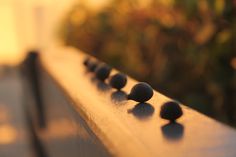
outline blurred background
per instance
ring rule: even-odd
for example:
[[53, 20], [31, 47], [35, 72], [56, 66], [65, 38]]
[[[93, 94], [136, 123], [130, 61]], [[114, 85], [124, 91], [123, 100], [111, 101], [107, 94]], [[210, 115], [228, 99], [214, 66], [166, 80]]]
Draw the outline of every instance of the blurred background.
[[60, 2], [53, 0], [0, 0], [0, 18], [1, 22], [0, 33], [0, 39], [1, 43], [0, 50], [0, 64], [16, 65], [22, 61], [26, 51], [32, 48], [37, 48], [42, 49], [46, 48], [55, 41], [61, 41], [66, 45], [74, 46], [99, 58], [140, 81], [145, 81], [149, 83], [157, 90], [207, 115], [215, 118], [230, 125], [236, 126], [236, 57], [236, 0], [219, 0], [215, 1], [209, 0], [184, 0], [180, 1], [172, 0], [95, 0], [60, 0]]
[[[31, 109], [35, 106], [35, 102], [32, 101], [33, 96], [27, 96], [27, 100], [30, 97], [30, 103], [26, 102], [26, 97], [25, 82], [23, 85], [23, 80], [25, 80], [26, 76], [22, 74], [20, 65], [26, 56], [26, 52], [30, 49], [43, 49], [47, 47], [51, 44], [56, 33], [57, 32], [53, 30], [57, 28], [61, 18], [73, 4], [73, 0], [60, 0], [60, 4], [57, 0], [0, 0], [0, 157], [13, 157], [17, 156], [22, 157], [46, 157], [43, 150], [40, 142], [30, 127], [31, 127], [26, 116], [25, 106], [29, 104]], [[59, 99], [53, 99], [50, 106], [54, 106], [54, 103], [59, 108], [63, 110], [63, 113], [55, 110], [56, 106], [51, 112], [48, 122], [51, 123], [47, 133], [44, 141], [42, 140], [47, 147], [47, 151], [52, 153], [48, 155], [57, 157], [66, 156], [65, 153], [76, 156], [81, 152], [76, 146], [81, 143], [86, 146], [87, 144], [92, 150], [93, 146], [90, 141], [77, 135], [78, 130], [77, 127], [73, 126], [75, 122], [72, 122], [71, 113], [65, 112], [65, 108], [63, 109], [63, 101], [55, 102]], [[54, 92], [53, 92], [56, 96], [51, 95], [52, 99], [59, 96]], [[33, 116], [29, 118], [35, 119], [35, 112], [32, 112]], [[61, 131], [57, 131], [59, 127]], [[50, 87], [51, 91], [54, 88]], [[68, 129], [61, 129], [62, 128], [70, 128]]]
[[73, 46], [91, 54], [110, 64], [140, 81], [145, 81], [149, 83], [157, 90], [174, 99], [178, 100], [191, 107], [203, 113], [216, 119], [236, 127], [236, 19], [236, 0], [183, 0], [179, 1], [175, 0], [120, 0], [88, 1], [84, 0], [78, 2], [72, 7], [64, 18], [58, 32], [59, 37], [63, 40], [65, 45]]

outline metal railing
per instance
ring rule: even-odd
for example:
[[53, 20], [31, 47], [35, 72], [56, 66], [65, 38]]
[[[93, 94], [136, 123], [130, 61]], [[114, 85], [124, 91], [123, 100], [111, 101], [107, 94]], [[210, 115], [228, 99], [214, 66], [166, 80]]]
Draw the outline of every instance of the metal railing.
[[[66, 96], [68, 100], [65, 106], [69, 106], [70, 110], [69, 115], [73, 113], [73, 117], [79, 116], [79, 120], [74, 123], [82, 125], [90, 135], [90, 139], [95, 139], [102, 143], [99, 148], [104, 149], [109, 153], [100, 153], [101, 156], [128, 156], [132, 157], [155, 156], [231, 156], [236, 156], [236, 131], [233, 129], [206, 116], [201, 114], [194, 110], [183, 105], [181, 105], [184, 115], [174, 123], [170, 123], [166, 120], [160, 118], [160, 109], [163, 103], [173, 100], [154, 90], [154, 96], [146, 103], [141, 105], [135, 101], [127, 100], [126, 96], [137, 81], [129, 77], [127, 84], [120, 93], [110, 87], [107, 83], [96, 80], [93, 73], [87, 72], [83, 62], [86, 57], [85, 53], [79, 51], [72, 48], [59, 47], [48, 50], [40, 55], [40, 66], [46, 80], [52, 79], [53, 83], [57, 90], [51, 92], [51, 94], [57, 91], [61, 91], [60, 97]], [[51, 99], [49, 103], [43, 104], [46, 112], [49, 107], [53, 111], [51, 104], [54, 102], [61, 103], [57, 100], [58, 96], [51, 97], [46, 93], [50, 93], [49, 86], [45, 91], [45, 85], [43, 94], [44, 99]], [[50, 126], [47, 122], [47, 118], [44, 117], [45, 125], [44, 134]], [[118, 71], [112, 70], [112, 75]], [[45, 112], [38, 114], [45, 116]], [[34, 85], [39, 83], [31, 81]], [[44, 75], [50, 76], [48, 78]]]

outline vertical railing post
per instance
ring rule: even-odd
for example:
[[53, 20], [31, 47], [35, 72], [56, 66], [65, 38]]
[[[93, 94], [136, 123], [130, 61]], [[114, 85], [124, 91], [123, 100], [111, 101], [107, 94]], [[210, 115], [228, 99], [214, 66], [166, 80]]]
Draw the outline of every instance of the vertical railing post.
[[26, 84], [28, 88], [27, 88], [30, 92], [33, 97], [34, 101], [35, 101], [37, 117], [36, 117], [38, 125], [41, 128], [45, 128], [46, 126], [45, 111], [41, 92], [40, 87], [40, 77], [39, 64], [39, 60], [38, 62], [39, 55], [38, 51], [30, 51], [23, 64], [23, 72], [27, 81], [26, 81], [27, 83]]

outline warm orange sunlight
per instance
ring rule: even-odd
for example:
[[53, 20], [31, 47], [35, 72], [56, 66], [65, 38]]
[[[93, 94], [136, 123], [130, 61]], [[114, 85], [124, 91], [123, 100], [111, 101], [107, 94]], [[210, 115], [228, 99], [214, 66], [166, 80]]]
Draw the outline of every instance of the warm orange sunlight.
[[8, 0], [1, 1], [0, 2], [0, 39], [0, 64], [11, 65], [15, 65], [22, 61], [24, 57], [26, 52], [30, 49], [41, 49], [45, 46], [48, 46], [52, 41], [52, 37], [54, 40], [55, 33], [56, 28], [62, 17], [76, 0], [60, 0], [60, 4], [55, 0], [44, 0], [40, 1], [34, 0]]
[[16, 140], [17, 136], [16, 128], [14, 128], [14, 126], [9, 123], [10, 118], [10, 114], [8, 109], [5, 107], [3, 106], [7, 104], [0, 104], [0, 145], [10, 144], [14, 142]]
[[1, 145], [5, 144], [4, 145], [13, 143], [16, 139], [17, 138], [17, 134], [16, 129], [12, 126], [8, 124], [3, 124], [5, 125], [0, 125], [0, 145]]
[[11, 8], [7, 5], [0, 5], [0, 22], [1, 20], [0, 35], [1, 33], [0, 40], [1, 45], [0, 48], [0, 64], [15, 64], [19, 62], [22, 58], [22, 55], [19, 50], [19, 47], [16, 34], [16, 26], [14, 22], [14, 16], [12, 8]]
[[42, 137], [48, 140], [57, 139], [66, 139], [66, 138], [79, 136], [80, 138], [87, 139], [89, 136], [85, 129], [81, 126], [78, 124], [74, 122], [64, 118], [60, 118], [60, 119], [50, 121], [48, 125], [48, 129], [46, 130], [45, 134], [42, 134]]
[[91, 8], [97, 10], [95, 9], [99, 9], [105, 5], [110, 1], [108, 0], [98, 0], [100, 1], [96, 0], [86, 0], [85, 2], [85, 6], [86, 5]]
[[181, 157], [186, 156], [197, 157], [201, 156], [236, 157], [236, 28], [236, 0], [98, 0], [0, 0], [0, 157], [114, 157]]

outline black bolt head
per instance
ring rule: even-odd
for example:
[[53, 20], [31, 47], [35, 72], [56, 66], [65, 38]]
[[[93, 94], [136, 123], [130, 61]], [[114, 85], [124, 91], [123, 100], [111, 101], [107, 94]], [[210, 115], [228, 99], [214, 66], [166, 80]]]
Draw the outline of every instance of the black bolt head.
[[178, 103], [173, 101], [171, 101], [164, 103], [161, 107], [160, 116], [161, 118], [169, 120], [172, 122], [173, 122], [177, 119], [182, 116], [183, 113], [181, 108], [179, 104]]
[[127, 82], [127, 76], [126, 75], [121, 73], [116, 73], [118, 74], [113, 75], [109, 81], [109, 83], [111, 86], [112, 87], [117, 89], [118, 90], [119, 90], [125, 86]]
[[99, 64], [98, 62], [90, 60], [87, 64], [87, 67], [88, 71], [92, 72], [96, 72], [95, 71]]
[[103, 81], [107, 78], [109, 77], [111, 71], [111, 67], [105, 64], [102, 64], [98, 66], [95, 71], [96, 77], [98, 79], [102, 81]]
[[144, 82], [139, 82], [141, 83], [136, 84], [131, 90], [130, 94], [128, 95], [128, 99], [136, 101], [142, 103], [148, 101], [153, 95], [153, 91], [152, 87], [148, 84]]
[[90, 59], [89, 57], [86, 57], [83, 62], [83, 65], [87, 67], [89, 65]]

